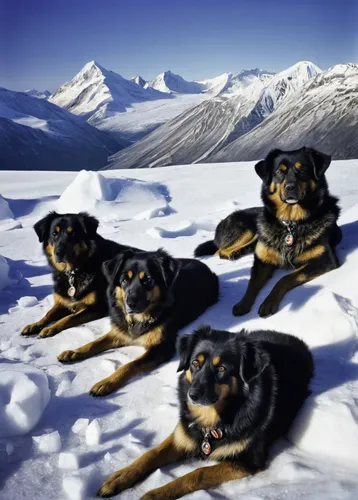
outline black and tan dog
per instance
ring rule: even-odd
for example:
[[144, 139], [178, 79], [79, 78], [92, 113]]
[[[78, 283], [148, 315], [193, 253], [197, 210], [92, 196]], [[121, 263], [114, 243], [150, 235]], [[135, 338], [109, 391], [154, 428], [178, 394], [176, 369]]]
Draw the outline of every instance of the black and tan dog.
[[221, 259], [235, 260], [245, 255], [254, 251], [257, 240], [257, 216], [263, 212], [263, 207], [255, 207], [236, 211], [232, 213], [220, 222], [216, 228], [214, 240], [207, 241], [199, 245], [194, 252], [194, 257], [199, 257], [209, 255], [218, 255]]
[[234, 333], [213, 330], [209, 327], [202, 327], [191, 335], [184, 336], [179, 339], [180, 366], [177, 371], [183, 371], [179, 380], [180, 420], [173, 433], [157, 447], [146, 453], [130, 465], [114, 474], [105, 481], [98, 493], [99, 497], [109, 497], [132, 487], [157, 469], [171, 463], [190, 458], [213, 459], [220, 462], [215, 465], [202, 467], [144, 495], [143, 499], [168, 500], [178, 498], [198, 490], [213, 488], [224, 482], [240, 479], [263, 470], [266, 466], [269, 448], [274, 441], [285, 435], [308, 394], [309, 383], [313, 373], [312, 355], [306, 345], [296, 337], [271, 331], [263, 331]]
[[262, 180], [262, 198], [265, 210], [257, 216], [258, 239], [255, 249], [255, 257], [247, 290], [242, 300], [233, 307], [233, 314], [239, 316], [250, 311], [259, 292], [277, 268], [292, 268], [293, 272], [279, 280], [259, 308], [259, 315], [265, 317], [275, 313], [283, 297], [288, 291], [321, 275], [337, 268], [339, 264], [335, 249], [336, 245], [341, 241], [341, 229], [336, 225], [340, 210], [336, 198], [330, 195], [325, 177], [325, 173], [331, 162], [331, 157], [310, 148], [302, 148], [295, 151], [274, 150], [263, 160], [256, 164], [255, 169]]
[[111, 331], [97, 340], [75, 350], [62, 352], [58, 358], [61, 362], [69, 362], [86, 359], [109, 349], [131, 345], [145, 347], [145, 353], [133, 361], [122, 366], [111, 376], [95, 384], [91, 390], [92, 396], [103, 396], [112, 392], [121, 387], [138, 374], [150, 371], [155, 367], [171, 359], [175, 352], [175, 344], [178, 330], [197, 318], [210, 306], [217, 302], [219, 286], [217, 276], [204, 264], [194, 259], [174, 259], [163, 250], [155, 252], [135, 252], [128, 250], [103, 265], [104, 272], [109, 282], [108, 297], [112, 327]]
[[112, 258], [120, 252], [130, 248], [102, 238], [97, 232], [99, 221], [86, 213], [74, 214], [59, 214], [51, 211], [47, 216], [36, 223], [34, 229], [41, 243], [49, 264], [53, 270], [54, 298], [54, 305], [46, 315], [36, 323], [26, 326], [22, 331], [22, 335], [38, 334], [39, 337], [50, 337], [64, 330], [108, 315], [108, 307], [106, 297], [107, 282], [102, 271], [103, 262]]

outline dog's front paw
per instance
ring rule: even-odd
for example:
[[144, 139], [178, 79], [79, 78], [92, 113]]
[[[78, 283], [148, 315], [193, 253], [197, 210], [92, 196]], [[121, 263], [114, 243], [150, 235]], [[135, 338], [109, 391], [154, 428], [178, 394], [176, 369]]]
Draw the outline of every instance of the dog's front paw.
[[113, 392], [117, 389], [117, 387], [112, 381], [110, 377], [107, 378], [102, 380], [97, 383], [92, 387], [90, 391], [90, 395], [96, 397], [100, 397], [105, 396]]
[[32, 323], [34, 324], [30, 324], [24, 327], [21, 332], [21, 335], [25, 336], [29, 335], [38, 334], [40, 331], [41, 333], [42, 327], [37, 323]]
[[269, 295], [264, 301], [259, 308], [258, 312], [260, 317], [267, 317], [272, 315], [276, 313], [278, 309], [279, 303], [279, 301], [274, 298], [271, 298]]
[[102, 485], [100, 489], [96, 495], [100, 497], [105, 498], [111, 497], [120, 493], [126, 489], [131, 487], [133, 484], [133, 474], [128, 473], [128, 468], [125, 468], [116, 472], [105, 481]]
[[73, 350], [66, 350], [68, 351], [63, 351], [62, 353], [58, 355], [57, 359], [61, 362], [63, 363], [67, 363], [77, 361], [82, 359], [81, 354]]
[[55, 326], [51, 326], [49, 327], [43, 328], [38, 335], [38, 338], [44, 338], [51, 337], [59, 333], [59, 331]]
[[246, 302], [247, 301], [242, 300], [234, 306], [232, 312], [234, 316], [241, 316], [247, 314], [251, 309], [251, 305]]

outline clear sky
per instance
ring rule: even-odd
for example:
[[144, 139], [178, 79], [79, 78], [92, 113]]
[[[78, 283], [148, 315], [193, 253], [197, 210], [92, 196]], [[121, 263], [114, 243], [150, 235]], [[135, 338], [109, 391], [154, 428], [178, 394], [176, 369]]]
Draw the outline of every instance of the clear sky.
[[145, 79], [152, 79], [161, 72], [169, 69], [189, 80], [212, 77], [227, 71], [235, 72], [256, 67], [274, 71], [282, 70], [300, 60], [310, 60], [324, 69], [341, 62], [358, 62], [358, 0], [126, 0], [0, 0], [0, 86], [16, 90], [32, 88], [54, 90], [63, 83], [70, 80], [89, 60], [95, 60], [105, 67], [129, 78], [138, 73]]

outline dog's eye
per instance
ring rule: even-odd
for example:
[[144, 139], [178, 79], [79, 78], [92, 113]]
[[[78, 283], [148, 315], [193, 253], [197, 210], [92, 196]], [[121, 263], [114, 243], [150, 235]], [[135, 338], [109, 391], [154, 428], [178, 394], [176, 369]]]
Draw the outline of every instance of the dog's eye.
[[196, 359], [195, 358], [192, 362], [192, 366], [196, 368], [198, 368], [200, 365], [199, 361]]
[[122, 286], [123, 285], [127, 284], [129, 280], [127, 279], [129, 278], [122, 278], [121, 281]]
[[52, 234], [53, 238], [56, 238], [58, 234], [58, 232], [54, 231]]
[[222, 373], [226, 371], [226, 369], [223, 365], [219, 365], [221, 366], [218, 366], [217, 371], [220, 373]]

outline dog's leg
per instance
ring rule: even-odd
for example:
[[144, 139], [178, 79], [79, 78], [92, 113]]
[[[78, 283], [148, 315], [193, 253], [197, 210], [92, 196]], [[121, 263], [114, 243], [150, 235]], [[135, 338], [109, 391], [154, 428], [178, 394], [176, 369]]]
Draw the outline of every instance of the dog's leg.
[[38, 336], [42, 338], [49, 337], [53, 336], [62, 331], [94, 320], [102, 318], [104, 316], [103, 312], [96, 310], [92, 308], [86, 308], [74, 313], [69, 315], [61, 319], [52, 325], [48, 327], [42, 329]]
[[259, 309], [259, 315], [262, 317], [267, 317], [277, 312], [280, 302], [288, 291], [302, 284], [309, 282], [319, 276], [337, 268], [338, 266], [338, 262], [334, 256], [331, 249], [325, 249], [325, 253], [320, 257], [311, 260], [291, 273], [281, 278], [276, 284], [268, 296], [261, 305]]
[[242, 236], [233, 243], [228, 246], [224, 248], [220, 248], [217, 253], [219, 254], [220, 258], [225, 259], [234, 260], [240, 257], [240, 252], [244, 250], [244, 248], [252, 246], [254, 248], [253, 244], [257, 241], [257, 236], [251, 231], [247, 230]]
[[225, 482], [244, 478], [251, 474], [244, 469], [239, 467], [228, 461], [224, 461], [216, 465], [199, 468], [161, 487], [150, 491], [143, 496], [141, 500], [167, 500], [176, 499], [193, 492], [200, 490], [207, 490], [218, 486]]
[[82, 360], [86, 359], [105, 351], [114, 348], [121, 347], [125, 345], [118, 334], [118, 330], [111, 330], [111, 331], [97, 339], [81, 347], [74, 350], [68, 350], [63, 352], [58, 356], [58, 360], [62, 362], [70, 362]]
[[138, 375], [149, 371], [170, 359], [174, 353], [174, 346], [172, 350], [166, 346], [152, 346], [141, 356], [130, 362], [122, 366], [110, 376], [100, 381], [93, 386], [90, 392], [91, 396], [104, 396], [118, 389], [123, 386], [132, 378]]
[[244, 296], [239, 303], [236, 304], [233, 309], [233, 314], [236, 316], [240, 316], [248, 313], [251, 309], [259, 292], [270, 278], [272, 275], [276, 267], [272, 264], [261, 261], [256, 255], [253, 265], [250, 278], [246, 292]]
[[118, 494], [127, 489], [132, 487], [137, 483], [141, 481], [151, 473], [161, 467], [180, 460], [184, 458], [185, 454], [184, 450], [178, 450], [174, 444], [174, 437], [172, 433], [168, 438], [164, 440], [161, 444], [144, 454], [128, 466], [116, 472], [105, 481], [97, 495], [101, 497], [109, 497]]
[[250, 253], [254, 252], [258, 237], [256, 234], [248, 243], [241, 247], [237, 250], [234, 250], [229, 257], [229, 260], [236, 260]]
[[23, 335], [29, 335], [36, 334], [40, 333], [43, 328], [51, 323], [60, 319], [70, 314], [70, 311], [65, 307], [55, 300], [55, 302], [53, 306], [42, 319], [37, 322], [28, 325], [24, 327], [21, 333]]

